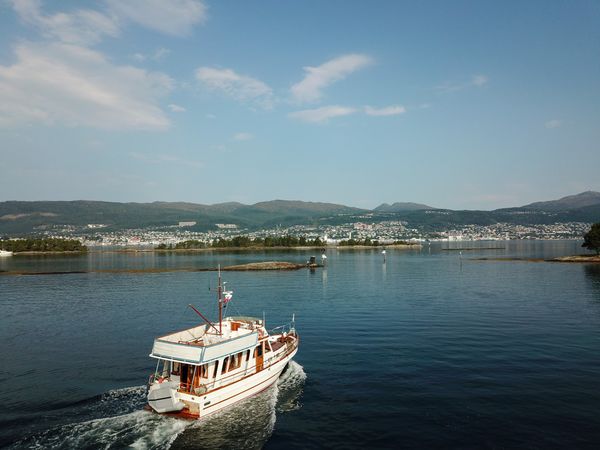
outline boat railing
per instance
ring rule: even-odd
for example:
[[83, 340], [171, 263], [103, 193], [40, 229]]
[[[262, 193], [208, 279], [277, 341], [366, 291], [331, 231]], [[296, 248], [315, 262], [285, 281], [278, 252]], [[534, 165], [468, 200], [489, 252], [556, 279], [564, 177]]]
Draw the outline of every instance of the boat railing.
[[201, 395], [209, 391], [214, 386], [214, 382], [196, 384], [192, 384], [180, 382], [179, 386], [178, 391], [192, 394], [193, 395]]
[[293, 322], [289, 322], [284, 324], [268, 330], [269, 335], [276, 334], [290, 333], [294, 330], [294, 326]]
[[[217, 379], [212, 379], [209, 381], [202, 382], [199, 384], [193, 384], [181, 382], [180, 381], [178, 391], [195, 395], [201, 395], [214, 389], [215, 388], [225, 386], [233, 383], [249, 375], [256, 373], [256, 366], [249, 366], [242, 370], [229, 374]], [[271, 366], [287, 356], [295, 350], [296, 346], [287, 346], [286, 351], [282, 354], [278, 354], [265, 358], [263, 364], [263, 370], [267, 369]], [[194, 390], [196, 389], [201, 389], [198, 391]]]
[[161, 383], [165, 381], [170, 381], [170, 379], [168, 376], [164, 376], [161, 374], [156, 372], [149, 375], [148, 384], [148, 385], [152, 385], [156, 382]]

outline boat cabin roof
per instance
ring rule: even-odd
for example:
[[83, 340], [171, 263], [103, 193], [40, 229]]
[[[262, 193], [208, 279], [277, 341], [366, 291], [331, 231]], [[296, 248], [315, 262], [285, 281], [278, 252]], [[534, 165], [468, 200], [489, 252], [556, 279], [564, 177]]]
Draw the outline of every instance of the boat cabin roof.
[[156, 338], [150, 356], [156, 358], [182, 362], [190, 364], [203, 364], [225, 356], [249, 349], [257, 345], [259, 337], [266, 334], [261, 320], [255, 318], [239, 316], [241, 317], [227, 317], [222, 322], [221, 328], [222, 334], [217, 333], [219, 324], [215, 325], [216, 329], [209, 325], [205, 324]]

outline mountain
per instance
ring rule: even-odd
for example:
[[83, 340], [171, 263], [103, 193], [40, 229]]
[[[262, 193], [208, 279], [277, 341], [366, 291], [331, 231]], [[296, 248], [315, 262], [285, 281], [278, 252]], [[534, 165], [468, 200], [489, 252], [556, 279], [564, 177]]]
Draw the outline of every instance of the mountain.
[[396, 212], [407, 211], [428, 210], [437, 209], [426, 205], [417, 203], [407, 202], [396, 202], [392, 204], [384, 203], [375, 208], [374, 211], [381, 212]]
[[557, 200], [537, 202], [526, 205], [521, 208], [549, 211], [564, 211], [600, 205], [600, 192], [591, 191], [587, 191], [579, 194], [564, 197]]
[[[210, 205], [182, 202], [125, 203], [93, 201], [40, 201], [28, 202], [14, 201], [0, 202], [0, 235], [24, 235], [52, 230], [70, 229], [84, 234], [91, 224], [104, 224], [103, 231], [153, 227], [177, 226], [179, 222], [197, 222], [187, 229], [191, 231], [205, 231], [213, 229], [220, 223], [234, 224], [247, 229], [271, 228], [276, 226], [309, 225], [328, 224], [333, 225], [367, 220], [373, 222], [400, 220], [430, 231], [446, 229], [466, 224], [485, 225], [504, 223], [528, 225], [573, 222], [600, 222], [600, 193], [589, 191], [552, 201], [533, 203], [525, 206], [487, 211], [437, 209], [423, 204], [407, 203], [382, 204], [373, 210], [361, 209], [338, 204], [283, 200], [261, 202], [251, 205], [233, 202]], [[94, 228], [89, 227], [91, 234]]]
[[338, 216], [352, 214], [360, 214], [368, 211], [337, 204], [276, 200], [249, 205], [233, 202], [209, 205], [181, 202], [125, 203], [93, 201], [44, 201], [24, 202], [16, 201], [0, 202], [0, 233], [23, 234], [50, 229], [55, 226], [66, 226], [85, 227], [89, 224], [104, 224], [108, 230], [176, 225], [181, 221], [193, 221], [197, 224], [191, 229], [200, 230], [214, 229], [216, 223], [231, 223], [243, 227], [253, 228], [279, 225], [303, 224], [326, 218], [334, 219]]

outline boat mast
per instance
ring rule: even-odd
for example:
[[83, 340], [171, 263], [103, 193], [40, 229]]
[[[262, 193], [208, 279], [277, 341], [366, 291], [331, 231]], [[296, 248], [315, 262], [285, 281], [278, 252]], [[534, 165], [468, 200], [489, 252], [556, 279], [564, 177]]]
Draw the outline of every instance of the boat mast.
[[218, 296], [219, 318], [219, 333], [222, 334], [222, 289], [221, 278], [220, 263], [218, 266]]

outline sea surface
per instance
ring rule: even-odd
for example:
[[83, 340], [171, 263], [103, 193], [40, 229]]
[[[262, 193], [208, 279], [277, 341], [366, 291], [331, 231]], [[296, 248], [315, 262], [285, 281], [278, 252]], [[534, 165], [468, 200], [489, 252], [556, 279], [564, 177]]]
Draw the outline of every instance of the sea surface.
[[199, 323], [189, 302], [215, 318], [215, 273], [182, 271], [158, 273], [98, 272], [94, 270], [200, 268], [269, 260], [305, 262], [315, 251], [165, 254], [161, 253], [91, 253], [83, 256], [43, 257], [16, 256], [0, 260], [0, 271], [89, 271], [72, 274], [0, 276], [0, 448], [183, 448], [278, 449], [451, 448], [470, 449], [525, 448], [529, 449], [600, 448], [600, 265], [497, 260], [501, 258], [543, 258], [582, 253], [579, 241], [520, 241], [485, 243], [434, 244], [411, 250], [388, 249], [384, 259], [380, 250], [329, 250], [326, 269], [273, 272], [228, 272], [223, 275], [235, 295], [227, 313], [266, 317], [267, 329], [288, 321], [294, 313], [301, 342], [297, 357], [275, 387], [203, 421], [190, 421], [164, 417], [144, 410], [147, 379], [156, 363], [148, 357], [154, 337]]

